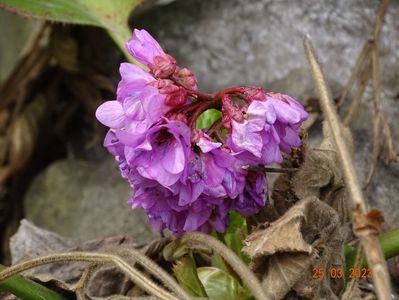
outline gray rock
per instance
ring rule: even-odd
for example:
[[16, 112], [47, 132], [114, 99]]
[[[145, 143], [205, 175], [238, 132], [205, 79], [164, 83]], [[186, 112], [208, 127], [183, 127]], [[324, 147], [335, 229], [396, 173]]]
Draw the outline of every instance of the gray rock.
[[[133, 22], [135, 27], [147, 29], [159, 40], [162, 46], [178, 60], [179, 65], [190, 68], [197, 75], [200, 89], [207, 92], [214, 92], [222, 88], [235, 85], [262, 85], [267, 89], [286, 93], [303, 100], [306, 96], [314, 95], [314, 87], [303, 50], [302, 41], [305, 34], [310, 34], [314, 43], [329, 82], [338, 91], [347, 81], [359, 52], [371, 33], [376, 11], [379, 1], [371, 0], [322, 0], [291, 1], [263, 0], [178, 0], [169, 5], [155, 9], [135, 18]], [[391, 125], [397, 149], [399, 148], [399, 104], [399, 18], [399, 1], [391, 1], [381, 34], [380, 59], [382, 82], [381, 104], [386, 118]], [[370, 204], [384, 210], [388, 226], [399, 226], [399, 187], [398, 182], [399, 166], [392, 164], [388, 167], [380, 163], [367, 194]], [[361, 180], [364, 184], [371, 161], [372, 137], [371, 110], [371, 93], [369, 89], [352, 124], [352, 130], [355, 138], [356, 154], [355, 163]], [[321, 137], [321, 126], [316, 126], [310, 133], [312, 144], [317, 145]]]
[[132, 193], [128, 183], [121, 178], [115, 162], [111, 156], [100, 163], [90, 162], [69, 159], [56, 162], [51, 165], [33, 181], [26, 195], [25, 204], [26, 217], [36, 225], [45, 229], [53, 231], [63, 236], [84, 239], [92, 239], [115, 235], [129, 235], [141, 242], [149, 241], [156, 236], [149, 227], [145, 213], [140, 210], [131, 210], [126, 202]]
[[[190, 67], [198, 77], [201, 88], [211, 92], [230, 85], [247, 84], [262, 85], [284, 77], [294, 69], [303, 68], [307, 69], [306, 59], [303, 50], [302, 41], [305, 34], [310, 34], [319, 52], [326, 71], [331, 78], [342, 84], [347, 80], [354, 62], [361, 48], [371, 33], [376, 8], [379, 1], [371, 0], [364, 1], [326, 0], [287, 1], [265, 0], [180, 0], [162, 8], [153, 10], [134, 20], [134, 26], [146, 28], [158, 38], [164, 48], [178, 59], [180, 65]], [[395, 51], [399, 46], [399, 20], [397, 16], [399, 5], [398, 1], [391, 1], [382, 34], [382, 69], [385, 77], [389, 78], [399, 71], [392, 66], [398, 64], [399, 52]]]

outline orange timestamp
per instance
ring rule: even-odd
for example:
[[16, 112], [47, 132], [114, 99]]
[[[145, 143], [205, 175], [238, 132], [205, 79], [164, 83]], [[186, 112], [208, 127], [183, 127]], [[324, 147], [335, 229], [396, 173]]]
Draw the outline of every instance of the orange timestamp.
[[[312, 278], [315, 279], [322, 279], [326, 277], [328, 277], [332, 279], [343, 279], [345, 276], [345, 270], [342, 268], [336, 268], [334, 267], [328, 270], [324, 268], [320, 267], [316, 267], [312, 269]], [[351, 279], [370, 278], [372, 278], [372, 270], [369, 268], [350, 268], [349, 271], [348, 277]]]

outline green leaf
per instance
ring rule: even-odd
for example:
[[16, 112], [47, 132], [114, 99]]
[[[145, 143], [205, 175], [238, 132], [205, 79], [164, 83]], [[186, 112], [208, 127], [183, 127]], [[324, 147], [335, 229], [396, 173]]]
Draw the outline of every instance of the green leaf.
[[191, 253], [185, 256], [178, 260], [176, 264], [173, 268], [174, 273], [178, 281], [183, 288], [189, 293], [194, 296], [199, 297], [207, 297], [207, 294], [198, 276], [196, 269], [196, 265], [193, 257]]
[[222, 115], [220, 111], [215, 109], [208, 109], [200, 115], [196, 122], [196, 128], [201, 129], [205, 128], [209, 128], [213, 123], [220, 119]]
[[142, 1], [140, 0], [0, 0], [0, 7], [25, 16], [59, 22], [87, 25], [99, 26], [105, 28], [121, 49], [125, 54], [124, 43], [131, 37], [131, 32], [128, 26], [128, 18], [133, 9]]
[[[51, 300], [67, 300], [67, 298], [62, 295], [55, 292], [42, 285], [31, 280], [18, 275], [15, 275], [1, 282], [0, 283], [0, 289], [7, 291], [18, 297], [19, 299], [26, 300], [44, 300], [42, 299]], [[0, 272], [6, 268], [0, 264]]]
[[247, 294], [241, 285], [231, 275], [220, 269], [212, 267], [202, 267], [197, 269], [198, 276], [203, 285], [210, 300], [239, 300], [248, 299]]
[[126, 24], [128, 18], [130, 13], [139, 1], [135, 0], [54, 0], [0, 0], [0, 5], [5, 8], [11, 10], [28, 17], [33, 17], [53, 21], [78, 24], [100, 26], [108, 28], [112, 28], [116, 24]]
[[235, 212], [230, 212], [229, 216], [230, 222], [229, 226], [224, 235], [224, 243], [239, 256], [242, 260], [248, 264], [250, 261], [249, 257], [242, 252], [243, 243], [247, 235], [247, 228], [246, 219], [237, 213]]
[[238, 229], [243, 231], [246, 235], [247, 233], [247, 227], [246, 219], [242, 216], [236, 212], [232, 211], [229, 214], [229, 225], [226, 232], [229, 233], [233, 233], [237, 231]]

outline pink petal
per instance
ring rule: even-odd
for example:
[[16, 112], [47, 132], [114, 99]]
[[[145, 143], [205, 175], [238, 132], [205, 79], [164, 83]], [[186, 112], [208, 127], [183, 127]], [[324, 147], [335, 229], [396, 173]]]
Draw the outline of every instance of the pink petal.
[[173, 174], [177, 174], [181, 173], [184, 169], [186, 160], [185, 161], [185, 157], [182, 145], [178, 142], [176, 141], [171, 144], [167, 146], [163, 156], [161, 157], [162, 165], [168, 172]]
[[96, 113], [96, 118], [103, 124], [111, 128], [119, 128], [123, 127], [125, 116], [123, 108], [121, 104], [117, 101], [108, 101], [106, 102], [105, 102], [97, 108]]
[[206, 153], [218, 148], [222, 145], [221, 143], [217, 142], [213, 142], [209, 139], [203, 137], [202, 136], [196, 144], [197, 144], [200, 148], [203, 153]]

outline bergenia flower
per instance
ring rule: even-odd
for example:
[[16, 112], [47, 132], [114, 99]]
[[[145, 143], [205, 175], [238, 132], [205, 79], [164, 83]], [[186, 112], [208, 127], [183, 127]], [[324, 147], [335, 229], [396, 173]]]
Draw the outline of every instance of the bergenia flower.
[[125, 146], [124, 152], [126, 160], [131, 167], [137, 169], [138, 173], [145, 178], [154, 180], [166, 188], [171, 186], [179, 180], [184, 182], [186, 178], [189, 157], [190, 145], [190, 129], [183, 122], [164, 119], [149, 129], [144, 136], [140, 138], [123, 130], [116, 131], [116, 136]]
[[135, 194], [129, 201], [130, 205], [134, 208], [144, 208], [147, 212], [151, 225], [155, 230], [160, 231], [167, 228], [177, 235], [189, 231], [201, 231], [207, 233], [214, 229], [222, 233], [226, 229], [228, 222], [227, 216], [230, 209], [232, 200], [228, 198], [218, 198], [202, 195], [192, 204], [181, 205], [179, 195], [170, 190], [160, 185], [155, 181], [149, 180], [142, 177], [136, 173], [136, 174], [130, 177], [133, 178], [133, 183], [137, 188]]
[[233, 204], [232, 208], [243, 216], [248, 217], [253, 215], [257, 213], [265, 206], [267, 198], [267, 180], [265, 174], [258, 172], [253, 171], [249, 171], [246, 177], [245, 187], [243, 191], [235, 200]]
[[[262, 88], [254, 87], [227, 88], [214, 95], [197, 92], [197, 80], [190, 70], [177, 66], [174, 58], [163, 51], [157, 41], [145, 30], [135, 30], [132, 38], [126, 45], [129, 53], [138, 61], [146, 66], [146, 71], [132, 64], [123, 63], [120, 68], [121, 80], [118, 85], [116, 100], [104, 102], [96, 111], [96, 118], [109, 129], [103, 144], [117, 161], [122, 177], [126, 179], [135, 191], [129, 202], [132, 207], [146, 210], [151, 226], [158, 231], [168, 229], [176, 236], [188, 231], [209, 232], [213, 230], [224, 232], [228, 225], [229, 211], [235, 211], [246, 217], [256, 214], [266, 205], [267, 196], [266, 175], [257, 171], [259, 164], [279, 163], [283, 160], [282, 153], [290, 153], [292, 147], [299, 147], [301, 142], [299, 134], [300, 126], [307, 117], [302, 105], [286, 95], [265, 92]], [[208, 130], [195, 129], [196, 119], [209, 108], [221, 110], [223, 116]]]
[[300, 146], [299, 129], [300, 125], [307, 119], [308, 115], [302, 105], [289, 96], [276, 93], [264, 93], [264, 96], [252, 101], [243, 113], [243, 117], [240, 121], [236, 118], [231, 120], [231, 134], [228, 143], [239, 156], [242, 160], [254, 163], [257, 162], [262, 164], [281, 163], [283, 159], [281, 151], [287, 153], [291, 153], [291, 148]]
[[135, 29], [132, 39], [125, 45], [128, 51], [136, 60], [150, 68], [156, 78], [167, 78], [174, 73], [176, 67], [176, 63], [175, 59], [171, 56], [165, 53], [159, 44], [147, 31], [143, 30], [139, 30]]

